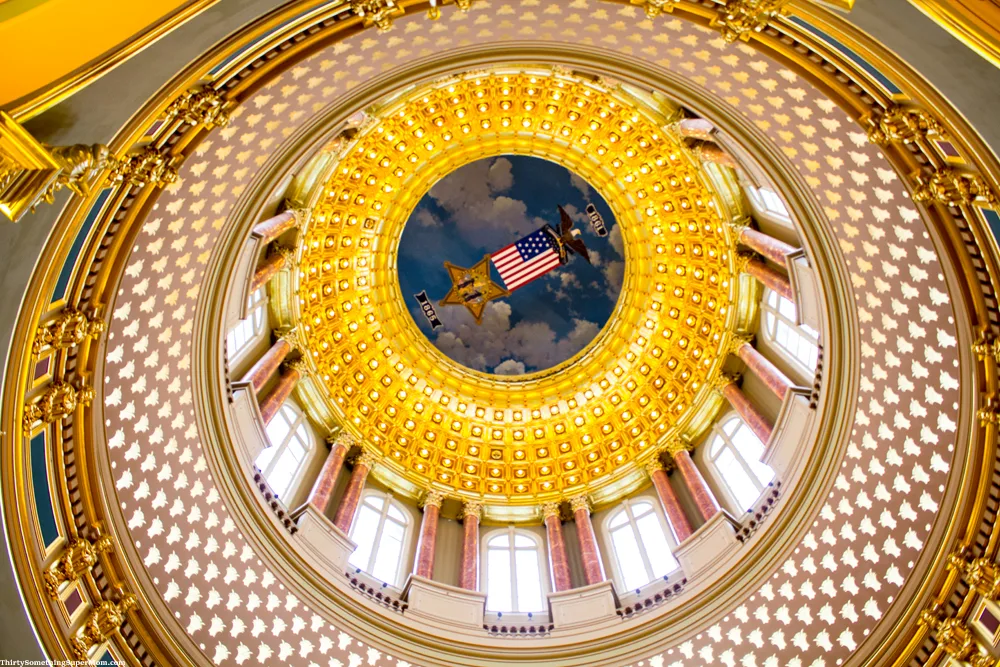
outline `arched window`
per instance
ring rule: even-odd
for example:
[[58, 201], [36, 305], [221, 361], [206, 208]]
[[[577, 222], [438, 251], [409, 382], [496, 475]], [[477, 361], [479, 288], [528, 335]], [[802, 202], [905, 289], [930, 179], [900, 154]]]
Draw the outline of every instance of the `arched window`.
[[227, 335], [227, 347], [230, 363], [246, 350], [260, 335], [263, 331], [266, 317], [266, 304], [264, 288], [262, 287], [252, 292], [247, 301], [247, 316], [231, 329]]
[[309, 453], [315, 446], [313, 435], [307, 422], [305, 414], [292, 402], [286, 401], [268, 425], [266, 431], [271, 444], [260, 453], [255, 462], [268, 484], [280, 500], [284, 499], [299, 480]]
[[767, 188], [763, 187], [758, 188], [747, 184], [745, 190], [752, 205], [755, 210], [773, 220], [782, 223], [787, 227], [790, 223], [790, 215], [784, 203], [777, 193]]
[[638, 589], [649, 582], [665, 575], [678, 568], [678, 563], [672, 554], [666, 528], [651, 500], [644, 498], [626, 500], [618, 511], [609, 516], [606, 525], [619, 577], [626, 590]]
[[708, 442], [706, 459], [712, 473], [722, 486], [740, 512], [749, 510], [775, 475], [773, 470], [761, 461], [764, 451], [764, 445], [747, 425], [737, 415], [733, 414], [713, 426], [713, 435]]
[[406, 511], [390, 496], [377, 491], [368, 491], [364, 496], [352, 525], [350, 537], [358, 546], [349, 559], [350, 564], [367, 572], [381, 581], [398, 586], [404, 545], [407, 537], [410, 520]]
[[509, 527], [489, 534], [486, 541], [486, 555], [483, 576], [486, 582], [486, 609], [490, 611], [511, 612], [533, 612], [545, 610], [545, 604], [542, 585], [541, 545], [537, 537], [529, 532]]
[[795, 304], [772, 290], [766, 289], [762, 300], [763, 324], [762, 336], [773, 344], [792, 362], [808, 373], [815, 372], [818, 355], [818, 332], [807, 326], [797, 324], [797, 309]]

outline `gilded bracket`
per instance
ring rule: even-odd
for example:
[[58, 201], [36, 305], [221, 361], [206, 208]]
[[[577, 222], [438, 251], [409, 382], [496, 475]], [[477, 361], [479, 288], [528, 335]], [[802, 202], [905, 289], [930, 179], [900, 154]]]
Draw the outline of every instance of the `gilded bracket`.
[[176, 167], [172, 164], [174, 160], [164, 149], [158, 149], [148, 146], [139, 153], [126, 156], [112, 171], [108, 179], [112, 185], [125, 184], [140, 188], [150, 185], [157, 187], [164, 187], [176, 181], [178, 176]]
[[78, 309], [71, 307], [63, 310], [57, 318], [38, 327], [32, 348], [33, 354], [38, 355], [45, 346], [49, 346], [55, 349], [65, 349], [74, 347], [82, 343], [88, 338], [95, 338], [106, 328], [103, 320], [88, 316]]
[[942, 618], [937, 611], [924, 610], [920, 618], [920, 623], [928, 627], [936, 636], [939, 645], [949, 657], [959, 662], [966, 663], [971, 667], [995, 667], [998, 661], [985, 653], [970, 628], [957, 618]]
[[948, 556], [948, 567], [959, 572], [967, 583], [983, 596], [991, 600], [1000, 600], [1000, 567], [989, 558], [969, 558], [967, 554], [961, 551]]
[[56, 601], [59, 597], [59, 590], [64, 583], [75, 581], [91, 570], [98, 560], [98, 555], [110, 551], [113, 546], [110, 536], [104, 535], [92, 541], [79, 537], [71, 538], [56, 564], [51, 568], [43, 573], [43, 584], [50, 597]]
[[997, 198], [984, 178], [977, 174], [963, 173], [949, 167], [938, 168], [930, 174], [918, 173], [913, 176], [916, 186], [913, 193], [913, 200], [919, 203], [935, 203], [947, 206], [978, 205], [997, 206]]
[[404, 11], [402, 7], [398, 6], [394, 0], [351, 0], [350, 4], [353, 12], [362, 19], [366, 27], [375, 25], [379, 31], [384, 32], [391, 29], [393, 19], [403, 15]]
[[231, 119], [231, 112], [236, 106], [235, 102], [226, 99], [216, 90], [210, 87], [189, 91], [174, 101], [166, 111], [167, 120], [178, 119], [193, 125], [203, 125], [208, 129], [227, 126]]
[[884, 146], [893, 142], [909, 144], [930, 136], [941, 136], [945, 133], [939, 121], [924, 110], [912, 107], [904, 108], [892, 103], [881, 114], [870, 114], [861, 119], [861, 123], [868, 128], [867, 133], [870, 142]]
[[711, 20], [711, 26], [719, 29], [727, 43], [733, 43], [739, 40], [748, 41], [753, 34], [761, 31], [776, 17], [785, 12], [784, 7], [789, 0], [729, 0], [717, 8], [717, 16]]
[[78, 406], [90, 406], [96, 394], [92, 388], [86, 387], [79, 389], [64, 381], [59, 381], [50, 385], [39, 400], [35, 402], [30, 402], [25, 405], [23, 419], [23, 428], [25, 433], [29, 433], [34, 423], [39, 420], [44, 423], [51, 423], [68, 416], [72, 415]]
[[86, 661], [92, 647], [101, 644], [112, 636], [122, 625], [125, 621], [127, 612], [137, 606], [137, 597], [132, 594], [125, 594], [117, 604], [110, 601], [104, 601], [95, 607], [79, 634], [70, 638], [70, 647], [75, 658], [81, 661]]
[[643, 7], [645, 13], [648, 19], [652, 19], [663, 13], [672, 13], [674, 8], [679, 4], [680, 0], [630, 0], [631, 4]]

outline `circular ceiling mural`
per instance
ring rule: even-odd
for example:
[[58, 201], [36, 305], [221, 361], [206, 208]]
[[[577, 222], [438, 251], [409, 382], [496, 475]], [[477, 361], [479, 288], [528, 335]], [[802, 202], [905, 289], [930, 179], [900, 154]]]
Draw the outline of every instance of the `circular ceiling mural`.
[[507, 155], [476, 160], [446, 175], [425, 194], [408, 220], [398, 248], [399, 285], [419, 328], [444, 355], [471, 369], [502, 375], [518, 375], [544, 370], [569, 359], [592, 341], [609, 319], [620, 294], [625, 267], [622, 236], [609, 205], [582, 177], [555, 163], [537, 157]]

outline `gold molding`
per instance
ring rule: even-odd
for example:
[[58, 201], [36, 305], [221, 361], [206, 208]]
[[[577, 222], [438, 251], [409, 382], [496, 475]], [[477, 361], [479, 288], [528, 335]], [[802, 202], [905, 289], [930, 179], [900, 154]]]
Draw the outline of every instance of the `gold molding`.
[[40, 114], [66, 99], [108, 73], [164, 36], [218, 2], [220, 0], [191, 0], [148, 27], [124, 43], [106, 52], [97, 58], [39, 90], [6, 104], [4, 108], [16, 121], [23, 122]]

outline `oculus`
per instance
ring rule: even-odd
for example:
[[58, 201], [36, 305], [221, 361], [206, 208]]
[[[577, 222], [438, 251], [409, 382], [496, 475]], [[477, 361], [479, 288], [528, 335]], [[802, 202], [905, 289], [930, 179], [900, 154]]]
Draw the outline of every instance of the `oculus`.
[[[398, 271], [401, 293], [408, 299], [413, 320], [436, 348], [456, 362], [472, 369], [500, 375], [519, 375], [548, 369], [573, 357], [588, 345], [608, 322], [620, 294], [626, 264], [621, 233], [608, 203], [582, 178], [559, 164], [531, 156], [507, 155], [476, 160], [448, 174], [423, 196], [407, 221], [398, 250]], [[423, 301], [416, 296], [425, 292], [436, 302], [436, 318], [429, 316]], [[594, 209], [603, 226], [594, 226], [588, 207]]]

